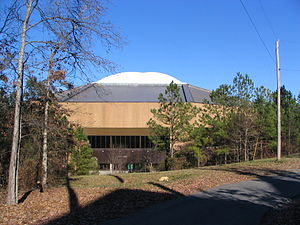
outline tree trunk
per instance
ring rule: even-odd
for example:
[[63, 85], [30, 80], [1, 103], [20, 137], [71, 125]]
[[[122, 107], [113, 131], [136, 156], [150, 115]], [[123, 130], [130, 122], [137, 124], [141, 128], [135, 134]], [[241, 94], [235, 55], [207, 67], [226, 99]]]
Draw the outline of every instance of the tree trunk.
[[291, 127], [289, 122], [288, 135], [288, 154], [289, 156], [292, 152], [291, 145]]
[[171, 143], [170, 150], [170, 157], [173, 158], [174, 154], [174, 152], [173, 145]]
[[245, 135], [244, 139], [245, 137], [244, 142], [244, 160], [245, 162], [248, 161], [248, 148], [247, 150], [248, 146], [247, 143], [248, 133], [248, 129], [246, 129], [245, 131]]
[[54, 60], [53, 59], [57, 52], [57, 49], [55, 49], [51, 54], [49, 60], [48, 70], [48, 74], [46, 86], [46, 95], [44, 113], [44, 120], [43, 139], [42, 159], [43, 177], [42, 178], [42, 185], [45, 186], [47, 185], [48, 169], [48, 122], [49, 105], [50, 97], [51, 75], [52, 77], [53, 71]]
[[173, 123], [175, 122], [171, 122], [170, 128], [169, 132], [170, 130], [170, 157], [173, 158], [174, 154], [174, 145], [175, 143], [174, 138]]
[[257, 151], [258, 144], [259, 142], [259, 138], [257, 138], [256, 141], [253, 155], [253, 160], [255, 160]]
[[263, 159], [263, 141], [262, 139], [260, 144], [261, 152], [261, 159]]
[[47, 168], [48, 160], [48, 118], [49, 102], [48, 98], [49, 94], [49, 90], [47, 90], [47, 94], [44, 112], [44, 123], [43, 136], [43, 140], [42, 157], [42, 163], [43, 173], [42, 181], [42, 185], [45, 186], [47, 185], [47, 176], [48, 166]]
[[7, 204], [10, 205], [16, 204], [18, 200], [17, 195], [18, 197], [18, 168], [19, 160], [18, 156], [19, 156], [20, 141], [21, 137], [20, 138], [21, 120], [21, 108], [23, 89], [23, 79], [24, 67], [23, 63], [26, 43], [26, 35], [28, 22], [31, 14], [33, 0], [30, 0], [26, 6], [26, 14], [22, 26], [21, 42], [19, 54], [18, 65], [18, 76], [16, 88], [15, 110], [14, 119], [13, 135], [11, 155], [10, 161], [9, 172], [8, 184], [7, 191]]

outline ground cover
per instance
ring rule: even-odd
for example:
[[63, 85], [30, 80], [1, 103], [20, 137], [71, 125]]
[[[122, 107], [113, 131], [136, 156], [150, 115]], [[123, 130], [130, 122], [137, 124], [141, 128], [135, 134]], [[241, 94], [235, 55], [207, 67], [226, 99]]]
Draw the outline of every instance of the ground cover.
[[[300, 156], [293, 158], [286, 158], [279, 162], [274, 159], [267, 159], [234, 164], [176, 171], [124, 174], [79, 176], [68, 179], [63, 186], [48, 188], [43, 194], [37, 190], [21, 192], [19, 196], [23, 203], [13, 206], [8, 206], [4, 205], [4, 193], [2, 190], [0, 201], [0, 224], [35, 224], [39, 225], [44, 224], [98, 224], [113, 218], [117, 218], [146, 207], [174, 198], [221, 185], [259, 177], [269, 175], [277, 175], [288, 169], [300, 169]], [[159, 183], [159, 177], [167, 176], [170, 180]]]
[[282, 206], [278, 208], [276, 206], [275, 208], [268, 211], [262, 219], [262, 221], [261, 225], [283, 225], [281, 224], [288, 225], [299, 225], [300, 223], [300, 196], [297, 196]]

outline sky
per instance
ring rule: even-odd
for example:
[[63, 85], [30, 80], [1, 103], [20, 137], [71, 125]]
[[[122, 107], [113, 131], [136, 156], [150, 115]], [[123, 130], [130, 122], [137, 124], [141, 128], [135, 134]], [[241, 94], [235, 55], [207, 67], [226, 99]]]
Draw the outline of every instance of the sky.
[[[300, 0], [156, 0], [114, 0], [108, 6], [108, 13], [107, 17], [120, 31], [126, 42], [122, 49], [115, 49], [105, 56], [119, 65], [116, 72], [161, 72], [175, 77], [181, 81], [207, 89], [214, 90], [221, 84], [231, 84], [236, 73], [248, 74], [257, 87], [262, 85], [274, 91], [277, 86], [275, 64], [275, 41], [280, 40], [280, 50], [281, 83], [297, 97], [300, 91]], [[101, 73], [94, 77], [100, 79], [112, 73]], [[95, 45], [95, 51], [102, 53], [101, 45]], [[242, 1], [255, 26], [251, 22], [241, 2]]]

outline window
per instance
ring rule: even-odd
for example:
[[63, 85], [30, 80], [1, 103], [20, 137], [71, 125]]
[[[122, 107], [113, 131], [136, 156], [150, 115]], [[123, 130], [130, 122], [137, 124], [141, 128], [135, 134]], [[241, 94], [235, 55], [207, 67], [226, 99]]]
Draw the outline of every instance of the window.
[[90, 143], [92, 148], [151, 148], [154, 146], [153, 145], [150, 139], [146, 136], [88, 136], [88, 139]]

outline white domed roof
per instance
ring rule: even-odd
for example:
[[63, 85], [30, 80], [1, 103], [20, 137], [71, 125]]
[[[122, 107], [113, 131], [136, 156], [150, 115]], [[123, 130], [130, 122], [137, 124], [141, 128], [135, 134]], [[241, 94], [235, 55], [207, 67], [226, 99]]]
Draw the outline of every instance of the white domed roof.
[[172, 81], [177, 84], [184, 84], [184, 83], [173, 77], [169, 75], [157, 72], [124, 72], [108, 76], [94, 83], [105, 84], [170, 84]]

